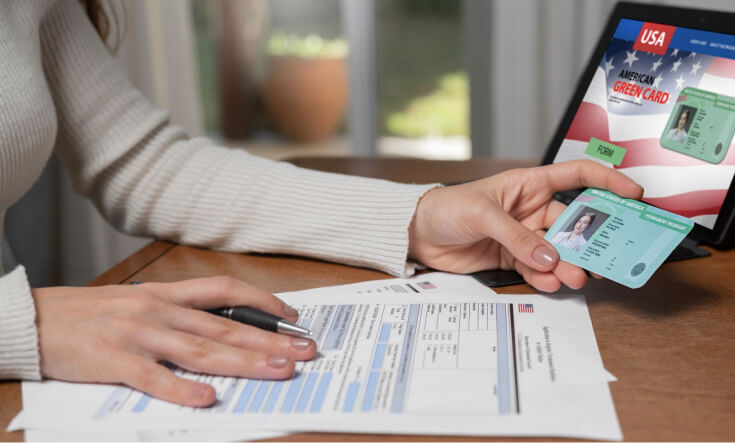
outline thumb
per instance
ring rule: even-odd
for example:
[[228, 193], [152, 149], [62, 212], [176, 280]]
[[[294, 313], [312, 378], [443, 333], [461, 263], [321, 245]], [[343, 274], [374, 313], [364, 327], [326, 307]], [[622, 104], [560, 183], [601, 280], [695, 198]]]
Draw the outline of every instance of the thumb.
[[532, 269], [543, 272], [548, 272], [554, 269], [559, 260], [559, 255], [555, 248], [543, 238], [519, 222], [500, 208], [495, 208], [491, 217], [486, 217], [485, 235], [493, 239], [503, 245], [515, 259], [519, 260]]

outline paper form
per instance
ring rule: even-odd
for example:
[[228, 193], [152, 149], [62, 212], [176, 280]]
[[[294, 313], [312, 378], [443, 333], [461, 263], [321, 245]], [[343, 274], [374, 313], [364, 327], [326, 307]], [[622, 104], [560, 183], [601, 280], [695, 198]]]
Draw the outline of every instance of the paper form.
[[[188, 373], [177, 369], [178, 375], [210, 383], [216, 390], [218, 401], [212, 408], [194, 409], [166, 403], [125, 387], [83, 386], [59, 382], [29, 383], [29, 389], [44, 389], [45, 401], [37, 400], [12, 425], [35, 428], [84, 425], [87, 429], [172, 428], [183, 426], [193, 429], [263, 429], [482, 435], [558, 435], [619, 439], [621, 435], [584, 300], [581, 296], [557, 297], [498, 295], [469, 277], [435, 273], [412, 279], [385, 280], [280, 294], [283, 299], [300, 311], [300, 324], [313, 330], [321, 357], [298, 365], [295, 377], [286, 381], [262, 381]], [[72, 408], [47, 407], [52, 398], [76, 405]], [[46, 420], [53, 409], [55, 419]]]
[[152, 442], [192, 442], [215, 441], [244, 441], [274, 439], [288, 434], [288, 432], [243, 430], [226, 430], [222, 431], [212, 430], [188, 430], [184, 429], [172, 431], [154, 430], [133, 430], [111, 432], [107, 431], [88, 432], [82, 431], [36, 430], [25, 430], [25, 442], [77, 442], [84, 441], [107, 442], [125, 442], [129, 441]]

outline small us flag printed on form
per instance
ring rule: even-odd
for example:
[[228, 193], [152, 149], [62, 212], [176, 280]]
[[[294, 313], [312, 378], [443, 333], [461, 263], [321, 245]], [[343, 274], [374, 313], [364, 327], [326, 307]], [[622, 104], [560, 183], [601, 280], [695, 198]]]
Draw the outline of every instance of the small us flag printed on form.
[[517, 306], [519, 314], [520, 313], [534, 313], [534, 309], [533, 304], [518, 304]]

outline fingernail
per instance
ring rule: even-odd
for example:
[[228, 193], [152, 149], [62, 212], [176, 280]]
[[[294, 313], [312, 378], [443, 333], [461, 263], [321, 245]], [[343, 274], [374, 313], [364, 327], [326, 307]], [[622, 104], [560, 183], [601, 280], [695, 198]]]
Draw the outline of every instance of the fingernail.
[[268, 356], [266, 360], [267, 363], [270, 367], [279, 369], [284, 367], [288, 363], [288, 359], [287, 357], [279, 356]]
[[204, 399], [205, 399], [209, 396], [210, 390], [208, 387], [202, 386], [196, 386], [198, 387], [194, 388], [193, 393], [194, 397], [199, 400]]
[[551, 265], [555, 262], [557, 257], [557, 253], [555, 250], [544, 245], [541, 245], [535, 249], [532, 256], [534, 261], [539, 264], [543, 266], [547, 266]]
[[308, 348], [312, 342], [312, 341], [307, 339], [301, 338], [291, 338], [291, 346], [298, 350], [304, 350]]
[[286, 315], [290, 317], [297, 317], [298, 315], [298, 311], [291, 306], [287, 304], [284, 304], [283, 310]]

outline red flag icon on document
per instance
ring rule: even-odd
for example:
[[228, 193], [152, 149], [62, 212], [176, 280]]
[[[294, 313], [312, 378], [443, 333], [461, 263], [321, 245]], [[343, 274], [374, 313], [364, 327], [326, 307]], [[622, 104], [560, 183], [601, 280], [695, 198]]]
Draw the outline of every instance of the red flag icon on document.
[[518, 304], [517, 306], [519, 314], [520, 313], [534, 313], [534, 308], [533, 304]]

